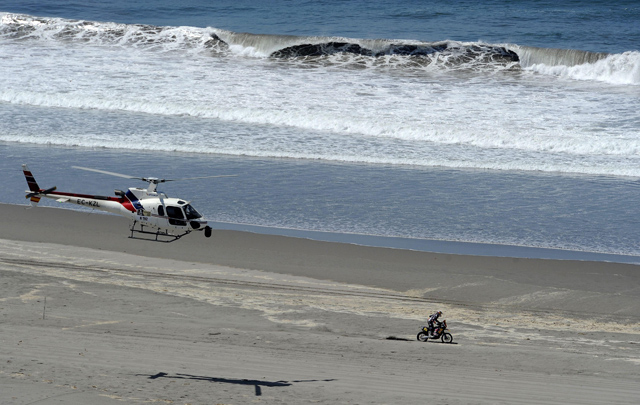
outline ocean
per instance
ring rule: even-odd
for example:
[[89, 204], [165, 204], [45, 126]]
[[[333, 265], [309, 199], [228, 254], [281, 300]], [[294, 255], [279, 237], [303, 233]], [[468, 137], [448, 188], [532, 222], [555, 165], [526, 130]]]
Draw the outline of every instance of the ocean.
[[[640, 191], [640, 4], [636, 1], [601, 2], [499, 1], [264, 1], [114, 1], [96, 4], [72, 1], [0, 1], [0, 202], [25, 204], [21, 163], [27, 163], [42, 186], [65, 191], [111, 195], [114, 190], [145, 184], [70, 168], [83, 166], [130, 175], [181, 178], [235, 173], [238, 177], [166, 183], [160, 190], [187, 199], [218, 227], [423, 250], [536, 257], [552, 256], [637, 261], [640, 254], [638, 203]], [[40, 204], [73, 208], [49, 201]]]

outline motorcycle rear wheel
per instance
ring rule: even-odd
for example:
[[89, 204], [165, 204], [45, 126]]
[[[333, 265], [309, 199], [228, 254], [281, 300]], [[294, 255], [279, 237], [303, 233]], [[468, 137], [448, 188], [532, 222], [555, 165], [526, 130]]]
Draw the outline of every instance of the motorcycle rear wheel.
[[427, 342], [429, 338], [427, 334], [427, 333], [420, 331], [417, 335], [417, 340], [424, 342]]
[[444, 343], [452, 343], [453, 341], [452, 335], [448, 333], [444, 333], [441, 338], [441, 341]]

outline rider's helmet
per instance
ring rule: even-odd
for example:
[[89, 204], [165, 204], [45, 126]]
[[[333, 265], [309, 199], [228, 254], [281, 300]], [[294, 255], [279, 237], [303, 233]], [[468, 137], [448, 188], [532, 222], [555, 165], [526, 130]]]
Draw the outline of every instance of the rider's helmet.
[[442, 311], [437, 311], [437, 315], [439, 316], [442, 315]]

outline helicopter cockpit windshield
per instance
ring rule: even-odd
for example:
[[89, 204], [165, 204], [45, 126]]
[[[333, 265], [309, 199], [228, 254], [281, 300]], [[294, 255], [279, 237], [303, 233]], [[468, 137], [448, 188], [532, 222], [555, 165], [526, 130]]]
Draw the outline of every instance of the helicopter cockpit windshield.
[[183, 207], [187, 220], [197, 219], [202, 217], [202, 215], [194, 208], [189, 204], [188, 204], [184, 206]]

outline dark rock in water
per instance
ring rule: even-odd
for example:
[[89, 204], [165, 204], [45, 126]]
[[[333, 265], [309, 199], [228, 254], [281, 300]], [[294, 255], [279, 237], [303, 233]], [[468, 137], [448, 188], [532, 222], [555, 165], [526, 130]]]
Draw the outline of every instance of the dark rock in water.
[[357, 44], [342, 42], [327, 42], [329, 43], [295, 45], [274, 52], [269, 56], [277, 58], [300, 57], [318, 57], [341, 53], [375, 57], [390, 55], [395, 55], [419, 57], [424, 57], [440, 53], [454, 55], [459, 62], [468, 62], [474, 60], [516, 62], [520, 60], [516, 53], [505, 48], [479, 45], [451, 47], [446, 43], [442, 43], [427, 45], [399, 44], [391, 44], [384, 51], [374, 52]]
[[205, 42], [204, 46], [207, 48], [219, 47], [224, 49], [228, 49], [228, 44], [217, 36], [216, 34], [212, 33], [210, 39]]
[[305, 44], [292, 46], [273, 52], [270, 56], [279, 58], [288, 57], [321, 56], [339, 53], [344, 53], [368, 56], [374, 56], [373, 52], [356, 44], [341, 42], [327, 42], [329, 43], [315, 44]]
[[389, 46], [388, 51], [379, 53], [375, 56], [394, 55], [421, 56], [425, 56], [433, 54], [439, 52], [441, 52], [447, 49], [447, 44], [441, 44], [430, 46], [408, 45], [401, 45], [393, 44]]
[[371, 50], [363, 47], [357, 44], [342, 42], [330, 42], [318, 44], [309, 44], [297, 45], [281, 49], [271, 54], [272, 57], [279, 57], [322, 56], [339, 53], [343, 53], [367, 56], [378, 57], [389, 55], [423, 56], [443, 51], [448, 48], [446, 44], [433, 46], [403, 45], [391, 45], [384, 51], [375, 53]]
[[503, 47], [498, 47], [482, 45], [470, 45], [472, 46], [453, 47], [449, 47], [441, 53], [447, 53], [453, 56], [453, 58], [457, 63], [482, 62], [501, 62], [506, 63], [519, 61], [518, 55], [514, 52]]
[[211, 34], [211, 39], [219, 42], [223, 42], [223, 43], [225, 42], [221, 39], [220, 39], [218, 35], [214, 33]]
[[[504, 47], [490, 47], [491, 52], [491, 56], [490, 56], [492, 60], [502, 59], [513, 62], [519, 62], [520, 58], [518, 54]], [[480, 49], [478, 53], [480, 55], [487, 52], [486, 48], [476, 47]], [[475, 46], [471, 48], [476, 48]]]
[[519, 56], [513, 51], [509, 50], [505, 48], [499, 48], [501, 49], [506, 53], [505, 57], [508, 57], [512, 60], [510, 61], [518, 62], [520, 61]]

